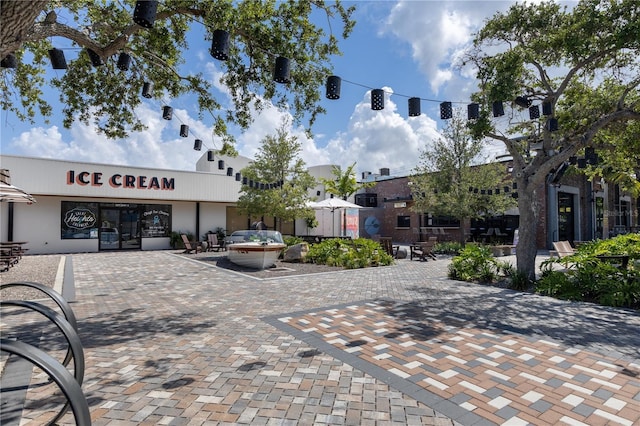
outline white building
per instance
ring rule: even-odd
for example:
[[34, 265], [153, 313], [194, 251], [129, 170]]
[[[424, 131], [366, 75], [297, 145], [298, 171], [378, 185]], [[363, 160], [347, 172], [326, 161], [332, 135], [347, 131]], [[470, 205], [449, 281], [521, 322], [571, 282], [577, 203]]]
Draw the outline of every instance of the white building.
[[[235, 207], [242, 184], [240, 172], [251, 160], [245, 157], [213, 156], [210, 150], [199, 159], [194, 172], [112, 165], [3, 155], [0, 159], [0, 168], [10, 170], [11, 184], [34, 196], [37, 202], [33, 204], [0, 202], [0, 241], [25, 241], [30, 254], [93, 252], [108, 250], [154, 250], [171, 248], [171, 232], [188, 233], [200, 239], [207, 232], [221, 228], [228, 231], [249, 228], [249, 218], [239, 215]], [[330, 177], [331, 165], [309, 168], [310, 173], [315, 177]], [[311, 234], [302, 220], [284, 233]], [[324, 188], [320, 185], [309, 195], [320, 200], [325, 198]]]

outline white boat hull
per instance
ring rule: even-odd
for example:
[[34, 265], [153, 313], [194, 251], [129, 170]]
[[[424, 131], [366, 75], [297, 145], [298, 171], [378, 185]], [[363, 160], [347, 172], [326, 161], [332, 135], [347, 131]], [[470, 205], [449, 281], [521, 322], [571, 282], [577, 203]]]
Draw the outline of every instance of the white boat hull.
[[279, 243], [272, 243], [248, 242], [246, 243], [237, 243], [231, 244], [227, 247], [228, 251], [228, 259], [235, 264], [246, 267], [260, 270], [268, 268], [275, 264], [280, 254], [287, 245]]

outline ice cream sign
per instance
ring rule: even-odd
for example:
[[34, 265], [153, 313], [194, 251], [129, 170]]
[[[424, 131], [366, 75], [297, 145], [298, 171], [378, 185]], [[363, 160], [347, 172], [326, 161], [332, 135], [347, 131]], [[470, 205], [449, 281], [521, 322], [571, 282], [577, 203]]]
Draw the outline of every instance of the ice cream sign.
[[114, 188], [153, 190], [164, 190], [173, 191], [175, 188], [174, 178], [160, 177], [152, 176], [120, 174], [116, 173], [110, 176], [106, 176], [99, 172], [95, 172], [68, 170], [66, 181], [67, 185], [77, 185], [84, 186], [88, 185], [95, 186], [101, 186], [107, 184]]

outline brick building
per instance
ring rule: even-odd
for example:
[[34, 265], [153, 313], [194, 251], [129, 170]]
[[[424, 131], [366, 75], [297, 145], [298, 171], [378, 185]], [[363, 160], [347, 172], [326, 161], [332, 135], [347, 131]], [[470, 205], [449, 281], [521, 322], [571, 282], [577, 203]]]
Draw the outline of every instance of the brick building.
[[[559, 173], [549, 176], [545, 185], [541, 186], [537, 191], [541, 199], [539, 215], [537, 247], [541, 249], [550, 248], [553, 241], [568, 240], [572, 242], [611, 237], [620, 233], [639, 232], [640, 200], [625, 193], [616, 185], [599, 180], [591, 181], [581, 174], [563, 170]], [[355, 203], [364, 207], [360, 212], [360, 237], [370, 238], [389, 235], [396, 243], [410, 243], [424, 240], [431, 235], [438, 235], [440, 240], [465, 241], [488, 241], [498, 239], [511, 243], [519, 223], [518, 208], [511, 209], [504, 214], [482, 220], [457, 221], [444, 217], [433, 217], [428, 212], [420, 213], [412, 211], [413, 201], [408, 176], [391, 176], [388, 169], [381, 169], [379, 174], [363, 173], [362, 180], [375, 182], [374, 186], [365, 189], [355, 196]], [[498, 234], [486, 235], [491, 227]]]

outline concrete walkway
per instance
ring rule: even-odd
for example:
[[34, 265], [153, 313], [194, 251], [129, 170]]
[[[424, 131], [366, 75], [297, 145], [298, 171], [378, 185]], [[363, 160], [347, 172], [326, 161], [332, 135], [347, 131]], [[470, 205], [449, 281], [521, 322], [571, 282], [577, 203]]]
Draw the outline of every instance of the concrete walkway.
[[[427, 262], [400, 260], [396, 266], [292, 277], [257, 280], [167, 252], [73, 254], [76, 303], [71, 304], [78, 318], [80, 336], [85, 348], [86, 370], [83, 388], [89, 402], [94, 425], [321, 424], [379, 425], [602, 424], [640, 424], [640, 313], [564, 301], [497, 288], [451, 281], [446, 278], [447, 259]], [[74, 424], [73, 416], [66, 414], [64, 424]]]

